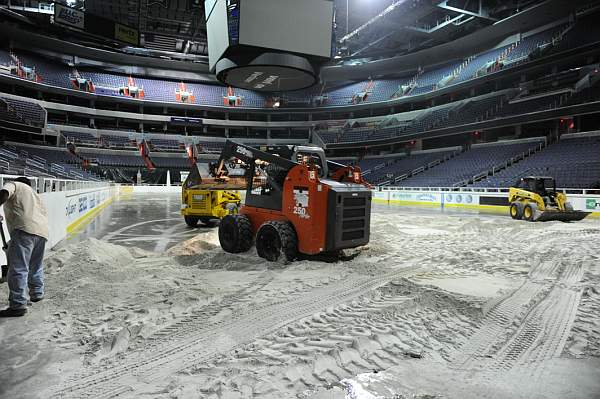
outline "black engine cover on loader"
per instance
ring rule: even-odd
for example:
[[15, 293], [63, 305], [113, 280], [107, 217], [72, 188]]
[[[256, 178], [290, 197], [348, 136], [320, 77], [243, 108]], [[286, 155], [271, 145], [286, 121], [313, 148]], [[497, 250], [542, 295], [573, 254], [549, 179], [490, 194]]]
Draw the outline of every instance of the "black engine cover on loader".
[[372, 198], [372, 193], [370, 189], [361, 185], [350, 183], [341, 183], [330, 180], [322, 180], [322, 182], [330, 186], [328, 202], [328, 217], [326, 241], [326, 251], [330, 252], [349, 248], [353, 248], [368, 244], [370, 237], [370, 222]]

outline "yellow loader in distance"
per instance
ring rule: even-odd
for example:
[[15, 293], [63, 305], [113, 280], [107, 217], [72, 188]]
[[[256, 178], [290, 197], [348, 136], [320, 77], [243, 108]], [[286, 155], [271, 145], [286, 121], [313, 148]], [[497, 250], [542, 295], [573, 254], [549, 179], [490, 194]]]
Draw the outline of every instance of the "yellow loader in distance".
[[205, 178], [201, 178], [201, 170], [204, 166], [196, 163], [192, 168], [188, 176], [182, 186], [182, 199], [181, 212], [184, 217], [186, 224], [191, 227], [196, 227], [199, 221], [206, 226], [213, 227], [217, 219], [221, 219], [225, 216], [231, 214], [237, 214], [241, 201], [241, 197], [238, 191], [233, 191], [237, 188], [231, 185], [213, 181], [215, 179]]
[[564, 193], [557, 192], [555, 180], [551, 177], [530, 176], [522, 178], [512, 187], [509, 190], [509, 198], [510, 214], [513, 219], [523, 219], [529, 221], [548, 221], [552, 220], [565, 221], [578, 221], [583, 219], [589, 215], [589, 212], [575, 211]]

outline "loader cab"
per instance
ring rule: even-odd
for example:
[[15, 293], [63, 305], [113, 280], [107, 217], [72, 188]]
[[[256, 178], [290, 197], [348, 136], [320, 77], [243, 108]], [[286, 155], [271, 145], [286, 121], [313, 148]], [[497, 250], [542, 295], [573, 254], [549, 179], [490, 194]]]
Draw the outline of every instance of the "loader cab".
[[293, 160], [299, 163], [305, 162], [309, 165], [313, 165], [317, 168], [319, 177], [322, 178], [327, 177], [329, 173], [324, 151], [322, 148], [315, 147], [297, 146], [295, 149], [294, 156]]
[[310, 165], [315, 165], [318, 170], [319, 177], [322, 178], [327, 177], [329, 172], [324, 150], [319, 147], [285, 145], [280, 145], [276, 146], [259, 146], [260, 150], [298, 163], [302, 163], [304, 162]]
[[539, 195], [543, 200], [546, 206], [556, 204], [556, 183], [553, 177], [544, 177], [528, 176], [520, 179], [515, 186], [519, 188]]
[[553, 177], [535, 177], [531, 176], [522, 178], [515, 184], [515, 187], [535, 193], [541, 196], [547, 196], [556, 193], [556, 183]]

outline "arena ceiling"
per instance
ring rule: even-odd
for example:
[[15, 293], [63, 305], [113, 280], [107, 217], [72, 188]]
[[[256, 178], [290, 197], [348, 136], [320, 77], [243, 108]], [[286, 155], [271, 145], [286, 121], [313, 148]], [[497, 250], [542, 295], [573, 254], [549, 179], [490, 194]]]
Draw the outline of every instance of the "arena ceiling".
[[[372, 59], [403, 54], [444, 43], [473, 32], [544, 1], [541, 0], [352, 0], [335, 0], [337, 12], [336, 27], [339, 55], [343, 60], [368, 57]], [[155, 50], [203, 55], [207, 54], [204, 0], [81, 0], [77, 2], [90, 12], [134, 26], [140, 26], [144, 47]]]

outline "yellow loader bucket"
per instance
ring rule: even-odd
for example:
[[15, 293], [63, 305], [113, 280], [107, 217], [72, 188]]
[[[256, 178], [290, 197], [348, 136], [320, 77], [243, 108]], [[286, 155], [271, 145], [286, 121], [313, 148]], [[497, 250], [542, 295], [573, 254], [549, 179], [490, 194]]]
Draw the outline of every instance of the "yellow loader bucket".
[[582, 220], [588, 216], [591, 212], [573, 211], [560, 211], [549, 210], [541, 212], [536, 212], [535, 221], [561, 221], [565, 222], [574, 221], [578, 221]]

